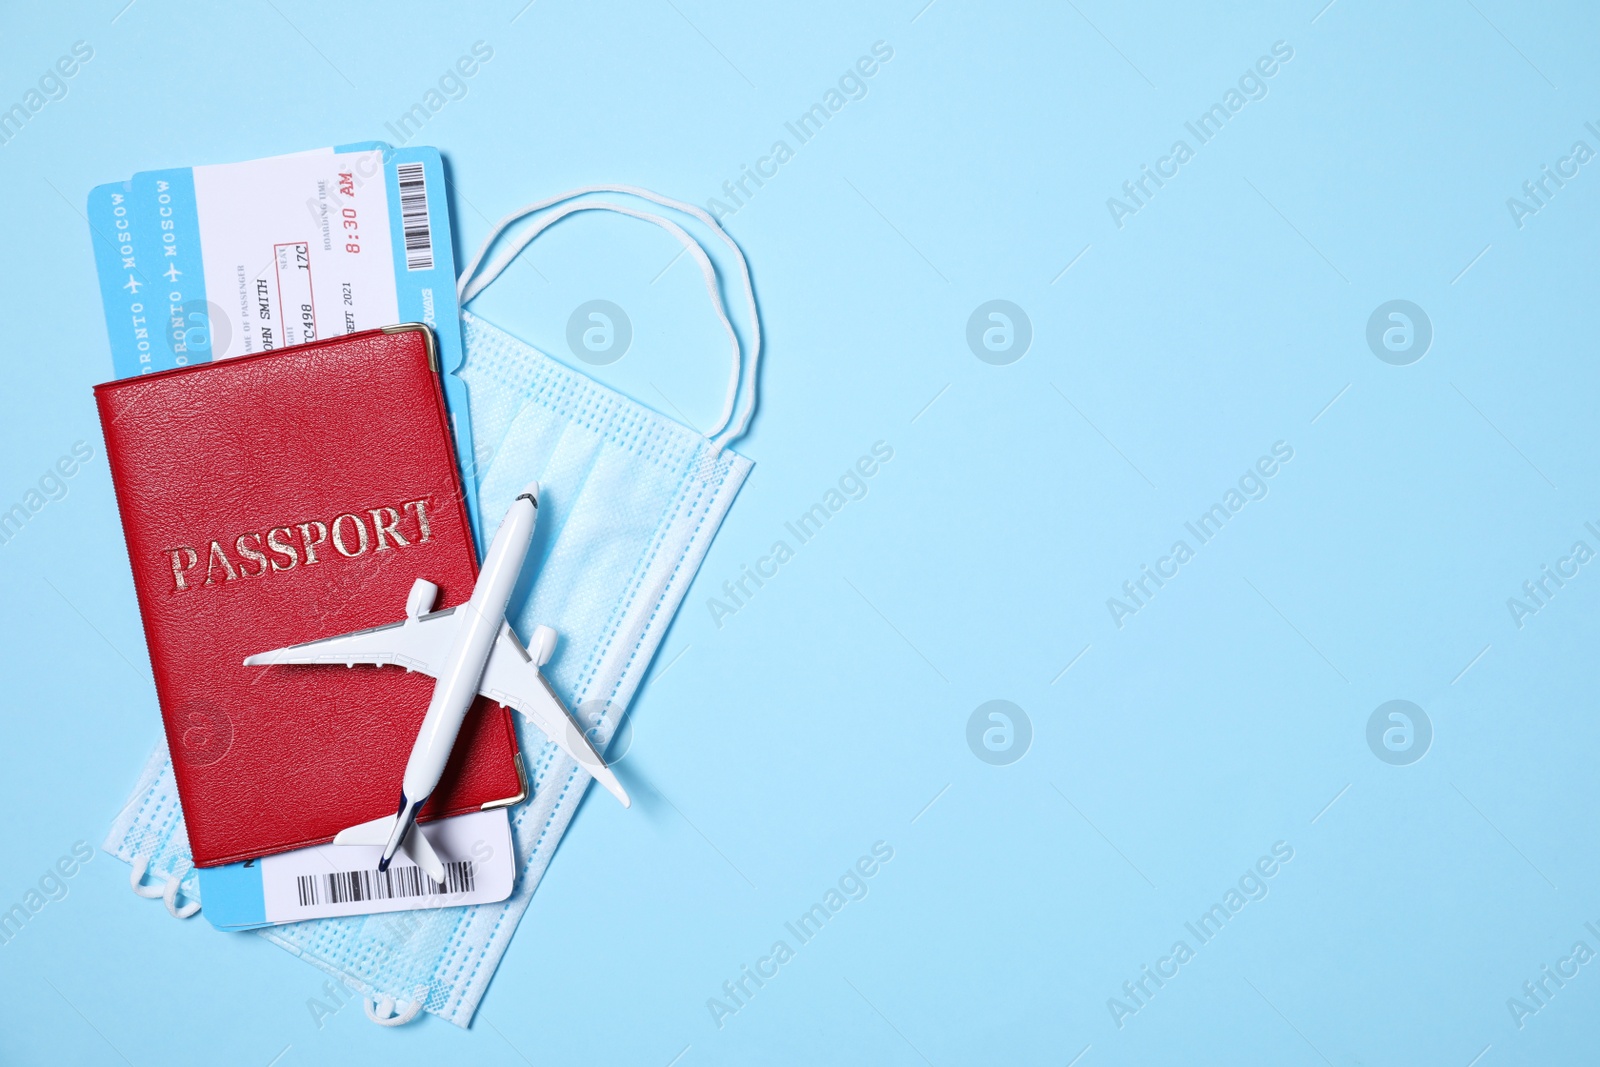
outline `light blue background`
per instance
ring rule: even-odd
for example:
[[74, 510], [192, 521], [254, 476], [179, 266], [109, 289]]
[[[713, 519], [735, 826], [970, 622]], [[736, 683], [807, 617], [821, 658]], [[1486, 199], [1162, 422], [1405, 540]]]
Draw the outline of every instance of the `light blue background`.
[[[111, 375], [82, 199], [91, 186], [148, 168], [229, 161], [379, 137], [478, 39], [495, 55], [414, 139], [443, 149], [453, 178], [458, 249], [474, 250], [494, 217], [524, 202], [596, 180], [631, 182], [704, 203], [757, 158], [877, 40], [895, 57], [726, 224], [753, 261], [768, 336], [761, 413], [739, 450], [757, 462], [639, 696], [623, 775], [648, 802], [629, 812], [594, 797], [574, 822], [469, 1032], [432, 1020], [380, 1031], [353, 1004], [316, 1024], [323, 975], [252, 935], [227, 936], [129, 893], [125, 866], [99, 855], [0, 952], [0, 1062], [299, 1064], [375, 1056], [499, 1063], [1483, 1064], [1588, 1062], [1594, 1056], [1600, 963], [1590, 963], [1519, 1030], [1506, 1002], [1600, 923], [1594, 702], [1597, 577], [1589, 566], [1519, 630], [1505, 602], [1600, 520], [1593, 287], [1600, 163], [1591, 163], [1519, 230], [1505, 203], [1600, 120], [1591, 7], [1470, 0], [1407, 7], [1357, 0], [1222, 5], [897, 3], [503, 2], [462, 10], [266, 1], [238, 6], [114, 2], [12, 10], [0, 39], [0, 105], [10, 106], [78, 39], [96, 55], [0, 152], [7, 418], [0, 420], [0, 504], [10, 506], [79, 438], [96, 456], [0, 553], [4, 711], [0, 907], [9, 907], [78, 839], [98, 844], [159, 732], [156, 704], [89, 387]], [[628, 309], [634, 347], [597, 377], [704, 425], [720, 401], [726, 354], [694, 271], [668, 236], [628, 220], [588, 216], [560, 224], [474, 308], [563, 359], [571, 309], [599, 297]], [[1105, 604], [1280, 439], [1295, 458], [1120, 631]], [[1121, 230], [1105, 204], [1280, 39], [1295, 58]], [[895, 458], [734, 616], [715, 627], [705, 604], [880, 439]], [[706, 1005], [880, 839], [895, 858], [722, 1029]], [[1106, 1004], [1161, 955], [1277, 840], [1295, 858], [1120, 1030]], [[1367, 748], [1367, 716], [1396, 697], [1422, 705], [1436, 734], [1421, 762], [1391, 767]], [[1366, 347], [1368, 315], [1396, 297], [1425, 308], [1435, 339], [1420, 363], [1391, 367]], [[1032, 348], [1009, 367], [980, 362], [964, 340], [972, 309], [998, 297], [1026, 309]], [[968, 715], [998, 697], [1026, 710], [1034, 738], [1019, 763], [991, 767], [967, 748]]]

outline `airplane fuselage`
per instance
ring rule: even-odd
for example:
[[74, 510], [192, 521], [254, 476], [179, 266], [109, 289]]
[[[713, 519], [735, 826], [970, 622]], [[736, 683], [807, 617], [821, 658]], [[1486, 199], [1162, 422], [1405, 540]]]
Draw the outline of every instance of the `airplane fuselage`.
[[399, 815], [379, 867], [384, 870], [415, 820], [417, 812], [440, 781], [462, 723], [476, 696], [496, 640], [505, 624], [506, 610], [531, 543], [537, 519], [537, 501], [533, 492], [523, 492], [509, 508], [494, 537], [469, 600], [456, 610], [463, 616], [448, 655], [436, 678], [435, 688], [403, 775]]

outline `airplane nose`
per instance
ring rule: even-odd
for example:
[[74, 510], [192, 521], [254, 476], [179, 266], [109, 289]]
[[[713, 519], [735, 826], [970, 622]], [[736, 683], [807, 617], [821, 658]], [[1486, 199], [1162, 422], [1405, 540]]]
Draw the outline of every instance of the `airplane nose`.
[[540, 489], [538, 481], [532, 481], [526, 485], [518, 498], [528, 497], [533, 504], [536, 509], [539, 503], [539, 493]]

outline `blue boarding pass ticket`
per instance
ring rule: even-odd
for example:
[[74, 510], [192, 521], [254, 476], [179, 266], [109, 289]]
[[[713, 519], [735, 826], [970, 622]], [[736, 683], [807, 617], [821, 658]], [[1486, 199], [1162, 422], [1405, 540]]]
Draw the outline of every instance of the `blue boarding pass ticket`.
[[323, 845], [199, 871], [203, 915], [219, 930], [244, 930], [317, 918], [355, 916], [502, 902], [514, 889], [516, 869], [507, 810], [497, 809], [466, 814], [425, 824], [427, 838], [445, 866], [445, 883], [435, 883], [413, 863], [400, 856], [384, 873], [375, 869], [383, 847], [375, 845]]
[[368, 142], [238, 163], [141, 172], [128, 181], [99, 186], [89, 193], [88, 213], [116, 378], [120, 378], [309, 342], [404, 322], [425, 322], [433, 328], [438, 341], [443, 381], [470, 516], [477, 516], [476, 481], [465, 383], [456, 373], [464, 361], [442, 158], [435, 148]]

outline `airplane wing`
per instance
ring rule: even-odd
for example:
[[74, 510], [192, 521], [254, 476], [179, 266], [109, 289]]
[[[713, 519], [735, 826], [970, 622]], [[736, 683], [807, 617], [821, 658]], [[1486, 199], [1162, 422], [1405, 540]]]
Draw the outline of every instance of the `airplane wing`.
[[554, 743], [581, 765], [626, 807], [632, 806], [628, 794], [587, 738], [583, 729], [552, 690], [528, 652], [509, 625], [504, 625], [494, 645], [479, 686], [480, 693], [490, 699], [513, 708], [526, 717]]
[[448, 608], [393, 623], [252, 655], [244, 660], [245, 666], [293, 664], [397, 665], [435, 677], [449, 651], [459, 623], [457, 608]]

